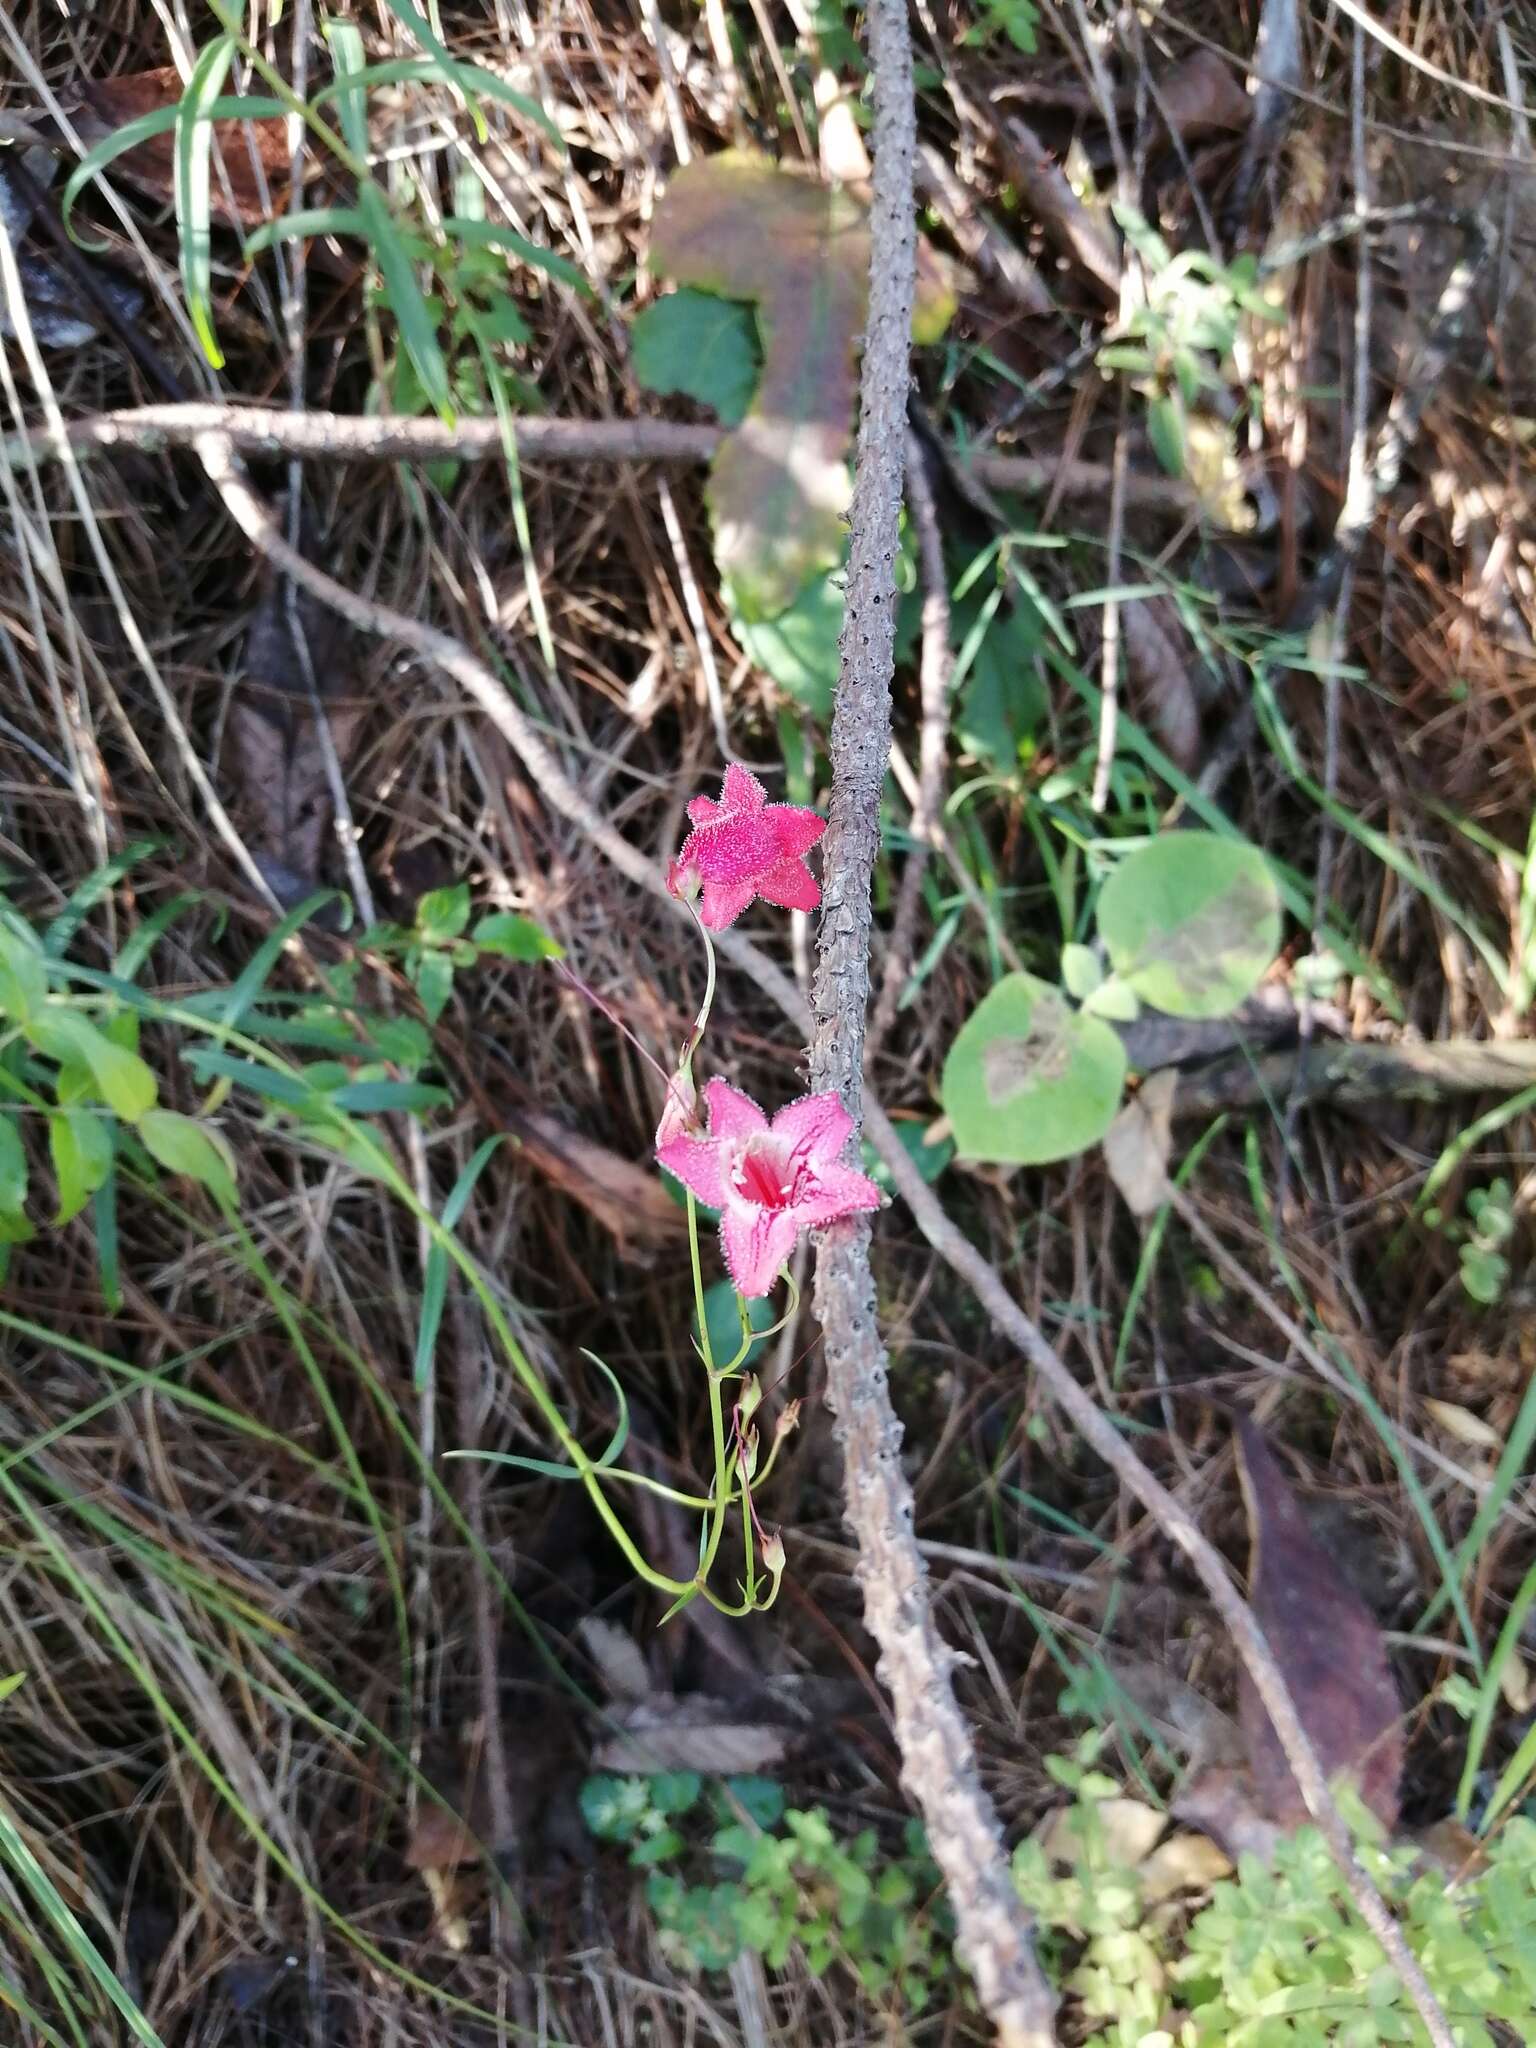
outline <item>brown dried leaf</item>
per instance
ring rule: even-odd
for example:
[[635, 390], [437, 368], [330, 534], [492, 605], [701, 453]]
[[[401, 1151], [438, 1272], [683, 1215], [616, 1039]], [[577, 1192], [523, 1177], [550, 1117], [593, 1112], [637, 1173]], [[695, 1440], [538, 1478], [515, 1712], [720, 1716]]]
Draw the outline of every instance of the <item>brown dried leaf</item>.
[[657, 1695], [620, 1715], [620, 1730], [595, 1747], [592, 1768], [620, 1773], [650, 1774], [684, 1769], [719, 1775], [752, 1773], [780, 1763], [788, 1751], [793, 1731], [785, 1727], [740, 1718], [725, 1703], [700, 1695], [686, 1696]]
[[[1236, 1423], [1239, 1464], [1250, 1527], [1250, 1601], [1327, 1777], [1352, 1776], [1367, 1807], [1390, 1829], [1397, 1823], [1403, 1747], [1400, 1705], [1379, 1626], [1361, 1598], [1350, 1588], [1327, 1549], [1318, 1541], [1261, 1433], [1245, 1416]], [[1259, 1805], [1282, 1829], [1293, 1830], [1311, 1818], [1269, 1718], [1244, 1667], [1239, 1680], [1239, 1708]]]
[[1170, 1809], [1173, 1817], [1201, 1830], [1236, 1864], [1246, 1855], [1268, 1865], [1284, 1831], [1261, 1812], [1252, 1773], [1243, 1765], [1222, 1765], [1211, 1766], [1195, 1774], [1174, 1800]]
[[1475, 1450], [1497, 1455], [1503, 1450], [1503, 1439], [1499, 1431], [1485, 1420], [1459, 1404], [1427, 1397], [1422, 1405], [1437, 1424], [1457, 1441]]
[[[215, 152], [222, 157], [224, 177], [215, 163], [210, 192], [211, 217], [227, 226], [254, 227], [274, 218], [286, 205], [291, 163], [284, 119], [275, 116], [245, 120], [217, 120], [212, 125]], [[183, 81], [173, 65], [84, 84], [82, 90], [90, 112], [77, 115], [75, 125], [88, 144], [138, 118], [177, 104], [183, 94]], [[173, 201], [175, 137], [170, 131], [138, 144], [114, 162], [111, 175], [166, 203]], [[321, 167], [311, 162], [311, 175]]]
[[643, 1654], [631, 1635], [615, 1624], [596, 1616], [587, 1616], [579, 1623], [577, 1632], [610, 1700], [632, 1706], [643, 1701], [653, 1692], [653, 1682]]
[[[869, 246], [866, 209], [848, 191], [799, 178], [752, 152], [730, 150], [676, 172], [655, 214], [649, 260], [652, 269], [687, 285], [756, 304], [764, 363], [754, 403], [714, 457], [709, 493], [717, 563], [740, 611], [752, 618], [772, 617], [788, 608], [809, 580], [841, 560], [849, 493], [847, 461], [856, 391], [855, 354], [865, 315]], [[954, 310], [952, 296], [934, 287], [930, 260], [913, 328], [920, 338], [936, 338]]]
[[[285, 586], [270, 578], [249, 625], [245, 649], [244, 681], [229, 718], [233, 776], [242, 796], [251, 844], [267, 881], [286, 908], [304, 899], [320, 881], [333, 807], [323, 748], [308, 687], [311, 675], [322, 698], [333, 701], [343, 695], [350, 647], [346, 629], [334, 615], [304, 593], [295, 593], [291, 608]], [[343, 770], [368, 707], [360, 702], [326, 702], [331, 741]]]
[[1201, 742], [1200, 703], [1191, 672], [1197, 657], [1171, 607], [1133, 600], [1121, 606], [1120, 623], [1130, 682], [1135, 692], [1139, 716], [1175, 763], [1188, 773], [1198, 764]]
[[1237, 133], [1247, 128], [1254, 106], [1228, 59], [1214, 49], [1196, 48], [1158, 82], [1157, 95], [1158, 110], [1171, 130], [1186, 140], [1222, 133]]
[[656, 1174], [572, 1130], [551, 1114], [537, 1110], [509, 1109], [504, 1112], [507, 1129], [518, 1139], [529, 1162], [597, 1219], [612, 1235], [621, 1260], [643, 1260], [653, 1249], [673, 1243], [687, 1229], [684, 1213], [670, 1198]]
[[1160, 1844], [1138, 1865], [1137, 1874], [1144, 1906], [1151, 1907], [1184, 1891], [1207, 1891], [1215, 1883], [1232, 1874], [1233, 1864], [1224, 1851], [1205, 1834], [1176, 1834]]
[[1114, 1183], [1134, 1215], [1145, 1218], [1161, 1208], [1171, 1190], [1166, 1170], [1172, 1147], [1172, 1114], [1178, 1083], [1177, 1071], [1169, 1068], [1150, 1075], [1117, 1116], [1103, 1138], [1104, 1161]]

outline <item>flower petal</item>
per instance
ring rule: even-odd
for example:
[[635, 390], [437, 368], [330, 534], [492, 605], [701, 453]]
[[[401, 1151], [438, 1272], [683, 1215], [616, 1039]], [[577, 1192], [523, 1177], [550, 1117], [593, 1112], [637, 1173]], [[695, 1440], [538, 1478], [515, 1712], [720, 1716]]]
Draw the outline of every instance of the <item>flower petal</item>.
[[797, 1200], [794, 1212], [807, 1227], [819, 1227], [845, 1216], [877, 1210], [882, 1206], [882, 1194], [877, 1185], [862, 1172], [847, 1166], [833, 1165], [822, 1168], [816, 1173], [814, 1185]]
[[809, 911], [817, 908], [821, 900], [820, 886], [800, 859], [781, 861], [756, 880], [756, 891], [765, 900], [778, 906], [796, 910]]
[[703, 1140], [679, 1136], [658, 1147], [656, 1154], [659, 1164], [691, 1190], [706, 1206], [715, 1209], [723, 1209], [728, 1197], [723, 1175], [722, 1149], [716, 1140]]
[[756, 777], [739, 764], [732, 762], [725, 771], [721, 801], [726, 810], [732, 812], [758, 812], [764, 809], [767, 801], [766, 790]]
[[728, 1210], [722, 1218], [721, 1241], [727, 1266], [737, 1290], [746, 1298], [759, 1298], [771, 1292], [780, 1271], [793, 1252], [803, 1226], [795, 1210], [770, 1211], [756, 1206], [739, 1205]]
[[768, 1128], [768, 1119], [755, 1101], [720, 1078], [714, 1078], [706, 1085], [703, 1094], [708, 1113], [711, 1139], [735, 1142], [759, 1134]]
[[752, 904], [756, 894], [756, 884], [749, 878], [735, 883], [705, 882], [698, 912], [701, 923], [709, 930], [725, 930]]
[[715, 800], [702, 795], [690, 801], [686, 807], [687, 816], [695, 826], [702, 826], [720, 819], [725, 815], [722, 805]]
[[853, 1129], [853, 1123], [836, 1091], [825, 1091], [797, 1099], [779, 1110], [773, 1119], [771, 1128], [775, 1136], [788, 1142], [797, 1161], [829, 1164], [837, 1161]]
[[813, 810], [800, 806], [777, 804], [768, 806], [765, 816], [773, 829], [781, 856], [787, 859], [801, 857], [819, 842], [827, 828], [827, 821]]

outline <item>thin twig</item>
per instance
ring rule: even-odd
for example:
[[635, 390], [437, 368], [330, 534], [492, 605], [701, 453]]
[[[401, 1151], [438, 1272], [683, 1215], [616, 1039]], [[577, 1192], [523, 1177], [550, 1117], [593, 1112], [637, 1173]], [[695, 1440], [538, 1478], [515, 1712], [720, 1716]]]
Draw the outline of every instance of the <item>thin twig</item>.
[[[1187, 1557], [1228, 1628], [1275, 1728], [1288, 1763], [1365, 1919], [1407, 1987], [1436, 2048], [1454, 2048], [1443, 2016], [1384, 1901], [1354, 1857], [1350, 1839], [1272, 1653], [1213, 1547], [1084, 1391], [982, 1255], [952, 1223], [878, 1105], [866, 1097], [862, 1105], [865, 1130], [923, 1236], [974, 1293], [1001, 1333], [1017, 1345], [1084, 1437]], [[209, 432], [197, 445], [198, 456], [242, 532], [268, 560], [358, 628], [399, 642], [458, 682], [515, 750], [544, 801], [582, 832], [616, 869], [653, 896], [669, 902], [661, 869], [619, 833], [583, 796], [493, 672], [451, 635], [348, 590], [288, 546], [271, 515], [236, 468], [228, 437]], [[798, 1029], [809, 1028], [810, 1014], [795, 984], [772, 959], [736, 931], [726, 931], [716, 941], [719, 954], [751, 979]]]
[[[901, 1428], [890, 1399], [887, 1360], [876, 1313], [867, 1216], [834, 1223], [818, 1235], [813, 1304], [822, 1330], [828, 1397], [843, 1455], [845, 1516], [857, 1539], [866, 1623], [879, 1649], [878, 1672], [891, 1697], [904, 1781], [919, 1808], [955, 1914], [957, 1950], [975, 1977], [980, 2001], [1008, 2048], [1052, 2042], [1054, 2001], [1034, 1953], [1031, 1923], [1012, 1882], [997, 1817], [979, 1779], [972, 1737], [952, 1688], [955, 1658], [935, 1625], [923, 1558], [915, 1543], [913, 1494], [900, 1460]], [[906, 0], [874, 0], [866, 10], [876, 97], [869, 298], [839, 677], [831, 738], [832, 784], [812, 995], [811, 1086], [839, 1093], [857, 1125], [861, 1118], [864, 1033], [869, 994], [872, 877], [880, 837], [880, 798], [887, 770], [897, 597], [894, 568], [899, 543], [916, 251], [913, 174], [915, 118]]]

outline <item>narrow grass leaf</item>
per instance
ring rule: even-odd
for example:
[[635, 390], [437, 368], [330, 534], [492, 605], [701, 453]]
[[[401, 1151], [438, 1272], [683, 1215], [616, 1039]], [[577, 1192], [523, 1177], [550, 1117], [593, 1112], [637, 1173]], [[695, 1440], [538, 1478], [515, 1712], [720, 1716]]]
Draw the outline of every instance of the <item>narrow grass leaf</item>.
[[540, 1476], [561, 1480], [581, 1479], [611, 1467], [621, 1454], [628, 1437], [630, 1424], [628, 1404], [621, 1384], [609, 1366], [592, 1352], [583, 1350], [582, 1355], [604, 1375], [613, 1389], [619, 1412], [618, 1421], [608, 1445], [599, 1457], [592, 1462], [586, 1473], [573, 1466], [515, 1454], [470, 1450], [445, 1453], [449, 1457], [475, 1458], [482, 1461], [532, 1472]]
[[[97, 142], [82, 158], [65, 185], [59, 206], [65, 226], [79, 246], [94, 253], [102, 253], [110, 246], [104, 242], [93, 242], [76, 233], [70, 223], [72, 212], [81, 192], [115, 161], [143, 143], [175, 129], [181, 112], [181, 102], [136, 117]], [[289, 111], [281, 100], [259, 96], [237, 95], [217, 97], [206, 109], [207, 121], [280, 117]]]
[[357, 208], [323, 207], [297, 211], [257, 227], [244, 240], [244, 253], [249, 258], [261, 253], [277, 243], [293, 239], [308, 239], [326, 236], [364, 236], [367, 230], [363, 215]]
[[[413, 1380], [418, 1393], [429, 1385], [436, 1343], [446, 1298], [448, 1259], [445, 1246], [434, 1239], [425, 1265]], [[441, 1220], [444, 1231], [451, 1232], [462, 1217], [480, 1175], [502, 1141], [498, 1135], [483, 1141], [459, 1176], [444, 1205]]]
[[225, 365], [213, 326], [211, 244], [211, 109], [218, 99], [236, 50], [236, 38], [227, 34], [215, 38], [200, 53], [176, 113], [174, 152], [174, 208], [177, 221], [181, 272], [189, 317], [208, 362], [216, 369]]
[[444, 233], [451, 239], [457, 239], [472, 245], [498, 248], [516, 256], [526, 263], [539, 269], [587, 297], [592, 297], [592, 288], [577, 266], [510, 228], [499, 224], [452, 215], [443, 222]]
[[247, 1010], [261, 991], [272, 968], [291, 938], [323, 907], [337, 898], [334, 891], [320, 891], [308, 897], [283, 917], [262, 942], [230, 989], [217, 1022], [226, 1029], [232, 1029], [241, 1024]]

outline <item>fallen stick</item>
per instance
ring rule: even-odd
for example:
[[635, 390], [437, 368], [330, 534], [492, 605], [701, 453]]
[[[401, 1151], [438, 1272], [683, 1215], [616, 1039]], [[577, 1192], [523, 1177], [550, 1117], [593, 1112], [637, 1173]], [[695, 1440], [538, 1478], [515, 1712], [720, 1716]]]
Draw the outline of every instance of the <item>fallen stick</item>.
[[[6, 437], [0, 444], [0, 460], [13, 469], [32, 461], [59, 460], [67, 449], [79, 456], [125, 450], [152, 455], [195, 445], [205, 435], [219, 435], [237, 452], [250, 457], [332, 460], [481, 461], [501, 458], [505, 445], [500, 424], [494, 417], [467, 418], [450, 425], [433, 418], [283, 411], [250, 404], [190, 402], [104, 412]], [[705, 463], [726, 436], [719, 427], [646, 418], [575, 420], [532, 417], [516, 422], [515, 437], [519, 458], [551, 465], [660, 462]], [[1096, 499], [1108, 494], [1112, 471], [1102, 464], [948, 449], [949, 460], [993, 490], [1036, 496], [1052, 491], [1066, 500]], [[1187, 482], [1141, 471], [1126, 476], [1126, 504], [1182, 521], [1199, 511], [1199, 499]]]
[[1486, 1093], [1512, 1094], [1536, 1085], [1536, 1041], [1491, 1042], [1452, 1038], [1438, 1043], [1382, 1045], [1318, 1041], [1252, 1057], [1234, 1053], [1180, 1074], [1171, 1110], [1176, 1118], [1208, 1117], [1224, 1110], [1292, 1103], [1303, 1106], [1326, 1103], [1342, 1108], [1369, 1108], [1388, 1100], [1434, 1102], [1450, 1096]]

